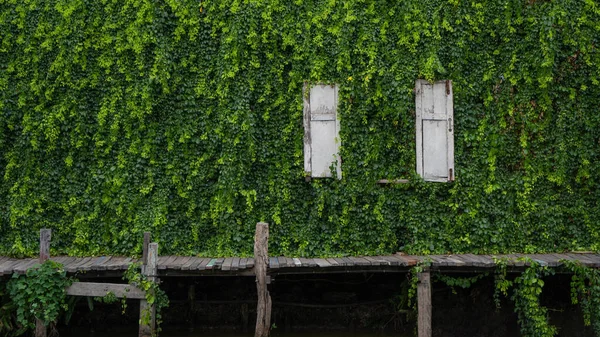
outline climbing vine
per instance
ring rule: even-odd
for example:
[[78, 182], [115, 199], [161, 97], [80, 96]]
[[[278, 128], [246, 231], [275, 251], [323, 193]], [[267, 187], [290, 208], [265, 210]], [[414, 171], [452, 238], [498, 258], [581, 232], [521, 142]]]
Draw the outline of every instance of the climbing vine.
[[14, 274], [7, 286], [8, 291], [13, 304], [16, 308], [17, 320], [20, 325], [25, 328], [34, 328], [36, 319], [41, 320], [46, 327], [51, 323], [56, 321], [61, 313], [67, 310], [66, 297], [65, 289], [72, 284], [73, 280], [66, 276], [66, 272], [62, 268], [61, 264], [48, 260], [42, 264], [37, 268], [28, 269], [26, 275]]
[[571, 298], [573, 304], [580, 304], [583, 313], [584, 323], [587, 326], [592, 326], [596, 336], [600, 336], [600, 270], [587, 267], [572, 261], [562, 261], [566, 268], [573, 273], [571, 281]]
[[[269, 221], [273, 255], [300, 256], [368, 255], [392, 253], [400, 249], [412, 253], [461, 253], [540, 252], [600, 249], [600, 150], [600, 115], [596, 113], [600, 94], [600, 8], [594, 0], [531, 1], [375, 0], [324, 1], [320, 0], [127, 0], [0, 0], [0, 234], [0, 255], [35, 256], [38, 228], [53, 228], [54, 253], [71, 255], [140, 254], [142, 233], [150, 230], [166, 254], [251, 255], [255, 222]], [[455, 183], [425, 183], [415, 173], [415, 110], [414, 83], [417, 78], [454, 81]], [[339, 84], [340, 137], [343, 178], [304, 180], [303, 163], [302, 88], [304, 81]], [[401, 185], [378, 185], [378, 179], [403, 179], [410, 183]]]
[[[148, 304], [147, 309], [140, 316], [142, 326], [143, 325], [149, 325], [152, 318], [152, 313], [150, 309], [153, 304], [155, 308], [155, 315], [156, 329], [154, 333], [158, 334], [161, 330], [162, 317], [161, 310], [169, 306], [169, 300], [167, 295], [159, 286], [159, 282], [150, 281], [145, 275], [140, 272], [140, 264], [131, 264], [128, 268], [123, 277], [123, 279], [128, 281], [128, 283], [134, 285], [145, 292], [146, 294], [145, 298]], [[124, 301], [122, 305], [126, 305]]]
[[497, 260], [496, 285], [494, 299], [498, 307], [500, 294], [508, 297], [508, 291], [512, 286], [513, 292], [510, 298], [514, 302], [521, 333], [524, 337], [551, 337], [557, 335], [557, 328], [548, 322], [548, 309], [540, 304], [540, 297], [544, 284], [543, 277], [553, 274], [553, 270], [531, 259], [521, 259], [528, 265], [524, 272], [512, 280], [507, 279], [507, 270], [506, 260]]

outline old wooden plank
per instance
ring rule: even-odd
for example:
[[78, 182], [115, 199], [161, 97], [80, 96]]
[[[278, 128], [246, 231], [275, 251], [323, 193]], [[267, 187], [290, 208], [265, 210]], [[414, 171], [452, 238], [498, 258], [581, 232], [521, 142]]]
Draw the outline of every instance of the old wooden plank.
[[239, 269], [239, 265], [240, 259], [239, 257], [233, 257], [232, 259], [231, 270], [235, 271]]
[[348, 257], [353, 263], [354, 265], [361, 266], [370, 266], [371, 264], [372, 263], [364, 258], [356, 256], [350, 256], [352, 257]]
[[173, 265], [173, 269], [176, 270], [181, 270], [184, 265], [190, 260], [193, 258], [190, 256], [182, 256], [180, 257], [174, 261]]
[[277, 260], [279, 264], [279, 268], [286, 268], [287, 266], [287, 259], [285, 257], [279, 256], [281, 257], [277, 257]]
[[341, 264], [338, 262], [333, 258], [328, 258], [326, 259], [329, 264], [333, 267], [339, 266]]
[[85, 257], [83, 258], [79, 258], [75, 261], [67, 266], [65, 266], [65, 271], [68, 273], [74, 273], [77, 271], [77, 267], [87, 262], [92, 258], [90, 257]]
[[27, 270], [35, 266], [35, 265], [39, 265], [39, 258], [35, 258], [37, 259], [25, 259], [13, 267], [13, 272], [19, 274], [24, 274], [28, 271]]
[[[190, 270], [206, 270], [208, 265], [213, 259], [208, 257], [203, 257], [205, 258], [199, 258], [199, 260], [195, 264], [191, 266]], [[212, 266], [211, 264], [211, 268], [212, 270]], [[214, 266], [214, 261], [213, 264]]]
[[226, 271], [230, 271], [233, 262], [233, 258], [229, 257], [225, 259], [222, 265], [221, 270]]
[[103, 262], [110, 257], [104, 256], [99, 256], [101, 257], [97, 257], [89, 261], [85, 266], [85, 271], [96, 270], [96, 266], [101, 264]]
[[294, 265], [297, 267], [301, 267], [302, 265], [302, 263], [299, 258], [293, 258]]
[[392, 266], [398, 266], [403, 265], [404, 261], [394, 256], [377, 256], [376, 258], [385, 260], [386, 261]]
[[8, 275], [13, 274], [15, 266], [16, 267], [23, 262], [19, 259], [12, 259], [8, 261], [7, 261], [0, 267], [3, 271], [4, 276], [5, 275]]
[[[394, 257], [402, 263], [398, 264], [401, 266], [409, 267], [416, 266], [420, 261], [419, 259], [412, 256], [406, 255], [395, 254]], [[387, 262], [391, 265], [390, 261]]]
[[273, 269], [278, 269], [279, 267], [279, 263], [277, 258], [275, 257], [268, 257], [268, 268]]
[[208, 270], [212, 270], [214, 267], [217, 260], [216, 258], [212, 258], [205, 266], [205, 269]]
[[286, 257], [286, 264], [288, 268], [296, 267], [295, 263], [293, 259], [289, 257]]
[[343, 258], [333, 258], [336, 263], [340, 266], [347, 266], [346, 261], [343, 260]]
[[102, 271], [107, 270], [107, 264], [111, 261], [113, 257], [111, 256], [107, 256], [102, 262], [97, 264], [93, 266], [94, 270], [97, 270]]
[[569, 256], [572, 260], [577, 261], [578, 261], [583, 265], [590, 267], [595, 267], [596, 261], [592, 260], [594, 259], [589, 258], [583, 254], [564, 253], [566, 254], [563, 254]]
[[220, 269], [223, 264], [225, 260], [225, 258], [217, 258], [215, 262], [215, 264], [213, 268], [214, 269]]
[[343, 257], [340, 259], [344, 260], [344, 261], [346, 264], [346, 266], [354, 266], [354, 262], [352, 261], [347, 257]]
[[190, 270], [192, 265], [197, 262], [198, 257], [192, 256], [181, 266], [181, 270]]
[[247, 267], [247, 263], [248, 259], [246, 258], [240, 258], [239, 265], [239, 269], [242, 270], [246, 269]]
[[255, 259], [253, 258], [248, 258], [247, 262], [247, 266], [246, 268], [248, 269], [253, 268], [255, 263]]
[[161, 262], [160, 258], [159, 257], [158, 269], [160, 270], [173, 269], [173, 265], [174, 261], [179, 257], [177, 256], [169, 256]]
[[104, 283], [82, 282], [76, 282], [66, 289], [66, 295], [77, 296], [103, 297], [110, 293], [114, 294], [118, 298], [139, 299], [145, 299], [145, 292], [134, 286], [127, 284], [114, 284]]
[[331, 266], [331, 264], [325, 259], [319, 258], [315, 258], [314, 260], [317, 265], [322, 268], [332, 267]]

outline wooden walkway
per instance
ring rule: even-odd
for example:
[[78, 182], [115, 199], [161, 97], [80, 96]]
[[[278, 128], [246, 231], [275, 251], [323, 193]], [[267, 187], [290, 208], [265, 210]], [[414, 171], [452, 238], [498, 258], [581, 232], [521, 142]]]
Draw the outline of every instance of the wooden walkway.
[[[429, 266], [433, 270], [465, 272], [494, 268], [498, 259], [504, 260], [509, 267], [518, 269], [527, 266], [526, 258], [550, 267], [560, 267], [564, 260], [571, 261], [578, 261], [583, 265], [600, 269], [600, 254], [590, 253], [532, 254], [482, 255], [465, 254], [457, 255], [439, 255], [417, 256], [398, 253], [390, 256], [373, 256], [326, 258], [305, 258], [269, 257], [268, 271], [270, 274], [336, 272], [392, 271], [403, 272], [418, 264]], [[160, 256], [158, 260], [158, 276], [189, 276], [209, 274], [230, 275], [254, 275], [254, 259], [234, 257], [226, 258], [210, 258], [182, 256]], [[57, 256], [50, 259], [62, 264], [68, 273], [122, 274], [133, 263], [140, 262], [135, 258], [108, 256], [79, 258], [63, 256]], [[38, 263], [38, 258], [20, 259], [0, 257], [0, 275], [23, 274]]]

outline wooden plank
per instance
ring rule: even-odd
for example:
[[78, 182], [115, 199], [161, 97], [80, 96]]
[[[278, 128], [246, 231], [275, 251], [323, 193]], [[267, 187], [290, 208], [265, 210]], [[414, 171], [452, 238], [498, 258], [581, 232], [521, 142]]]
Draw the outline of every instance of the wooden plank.
[[215, 258], [211, 259], [210, 260], [205, 266], [205, 269], [208, 270], [212, 270], [214, 267], [216, 263], [217, 259]]
[[13, 268], [13, 272], [19, 274], [24, 274], [28, 271], [27, 270], [34, 266], [39, 264], [39, 259], [27, 259], [23, 260]]
[[384, 260], [388, 262], [392, 266], [398, 266], [403, 265], [404, 261], [394, 256], [377, 256], [376, 258]]
[[302, 267], [317, 267], [317, 266], [316, 262], [312, 259], [306, 258], [299, 258], [302, 264]]
[[255, 263], [255, 259], [253, 258], [248, 258], [247, 263], [247, 267], [248, 269], [253, 268]]
[[359, 257], [347, 257], [355, 264], [353, 265], [362, 266], [370, 266], [371, 264], [371, 262], [363, 258]]
[[167, 258], [163, 260], [162, 265], [160, 262], [160, 258], [159, 260], [158, 269], [160, 270], [173, 269], [173, 265], [174, 261], [179, 257], [177, 256], [168, 256]]
[[243, 270], [247, 268], [247, 263], [248, 259], [246, 258], [240, 258], [239, 267], [240, 270]]
[[109, 292], [114, 294], [117, 298], [138, 299], [145, 299], [145, 292], [132, 285], [126, 284], [93, 283], [91, 282], [76, 282], [66, 289], [66, 295], [77, 296], [102, 297], [106, 296]]
[[225, 260], [225, 258], [217, 258], [215, 262], [215, 266], [212, 268], [216, 269], [220, 269]]
[[110, 256], [107, 256], [103, 261], [93, 266], [94, 270], [97, 270], [102, 271], [107, 270], [107, 265], [111, 260], [114, 257]]
[[63, 268], [66, 271], [68, 267], [69, 266], [76, 263], [80, 260], [80, 258], [74, 257], [68, 257], [62, 262]]
[[173, 269], [176, 270], [181, 270], [184, 264], [185, 265], [192, 257], [190, 256], [182, 256], [175, 260], [173, 264]]
[[234, 259], [230, 257], [225, 259], [223, 264], [222, 265], [221, 270], [226, 271], [230, 271], [231, 269], [231, 267], [233, 260]]
[[239, 257], [235, 257], [232, 259], [231, 270], [235, 271], [239, 269], [240, 258]]
[[276, 258], [279, 264], [279, 268], [286, 268], [287, 266], [287, 259], [285, 257], [281, 257], [281, 256]]
[[192, 265], [197, 262], [198, 257], [191, 257], [181, 266], [181, 270], [190, 270]]
[[386, 260], [377, 258], [376, 256], [369, 256], [367, 257], [363, 257], [366, 259], [369, 261], [370, 261], [371, 265], [376, 266], [386, 265], [390, 266], [390, 262]]
[[339, 266], [347, 266], [347, 265], [346, 261], [342, 258], [334, 258], [334, 262], [335, 260], [336, 262]]
[[579, 254], [567, 253], [563, 255], [565, 255], [569, 256], [572, 260], [580, 261], [583, 265], [585, 265], [589, 267], [596, 267], [596, 265], [597, 261], [592, 260], [594, 259], [589, 258], [583, 254]]
[[343, 257], [340, 259], [344, 260], [344, 261], [346, 264], [346, 266], [354, 266], [354, 262], [352, 261], [347, 257]]
[[[200, 258], [198, 262], [191, 266], [190, 270], [206, 270], [207, 265], [212, 261], [212, 258], [204, 257], [205, 258]], [[212, 270], [212, 265], [211, 268]]]
[[96, 270], [96, 266], [100, 264], [105, 261], [108, 257], [106, 256], [100, 256], [88, 262], [85, 266], [85, 271]]
[[92, 258], [88, 257], [86, 258], [79, 258], [75, 261], [71, 263], [67, 266], [65, 266], [65, 271], [68, 273], [72, 273], [76, 272], [77, 268], [76, 270], [77, 266], [78, 266], [90, 259]]
[[279, 263], [276, 257], [268, 257], [268, 268], [274, 269], [278, 269], [279, 267]]
[[315, 262], [319, 267], [324, 268], [331, 267], [331, 265], [326, 259], [318, 258], [317, 258], [313, 260], [315, 261]]
[[336, 267], [340, 265], [339, 264], [334, 258], [327, 258], [326, 260], [332, 267]]
[[0, 268], [0, 269], [4, 275], [8, 275], [12, 274], [15, 267], [21, 263], [21, 260], [17, 259], [11, 259], [9, 260], [4, 262]]
[[301, 267], [302, 265], [302, 263], [299, 258], [293, 258], [294, 264], [297, 267]]
[[417, 274], [419, 282], [417, 285], [418, 317], [418, 337], [432, 337], [432, 312], [431, 293], [430, 272], [423, 272]]

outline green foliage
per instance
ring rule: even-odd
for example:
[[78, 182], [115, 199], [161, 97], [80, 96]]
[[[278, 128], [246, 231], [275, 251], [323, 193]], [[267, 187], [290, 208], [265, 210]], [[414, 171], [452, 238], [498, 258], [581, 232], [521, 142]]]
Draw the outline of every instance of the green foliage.
[[573, 305], [579, 303], [583, 312], [584, 324], [593, 328], [596, 336], [600, 336], [600, 270], [587, 267], [572, 261], [562, 261], [566, 268], [570, 270], [573, 274], [571, 282], [571, 297]]
[[506, 280], [506, 261], [497, 261], [496, 284], [494, 298], [498, 306], [499, 304], [499, 292], [508, 297], [508, 291], [510, 287], [514, 287], [511, 299], [514, 303], [522, 336], [527, 337], [551, 337], [557, 335], [557, 329], [548, 322], [548, 312], [547, 308], [541, 305], [539, 300], [544, 284], [543, 277], [553, 273], [553, 270], [541, 265], [537, 262], [530, 259], [523, 259], [528, 265], [524, 272], [522, 273], [513, 280]]
[[[152, 318], [150, 309], [151, 304], [155, 306], [155, 316], [156, 328], [155, 333], [158, 334], [161, 330], [162, 315], [161, 314], [162, 309], [169, 306], [169, 299], [165, 292], [159, 287], [159, 283], [148, 280], [146, 276], [140, 272], [140, 264], [131, 264], [128, 268], [123, 277], [130, 284], [134, 285], [147, 293], [145, 297], [148, 304], [147, 310], [141, 315], [141, 324], [148, 325]], [[126, 305], [123, 300], [123, 311], [125, 311]]]
[[18, 323], [26, 328], [35, 328], [35, 319], [40, 319], [47, 327], [51, 322], [55, 322], [61, 312], [68, 309], [65, 299], [66, 297], [65, 289], [72, 284], [72, 280], [66, 276], [66, 272], [62, 268], [61, 264], [49, 260], [35, 268], [29, 269], [25, 275], [14, 274], [7, 286], [8, 291], [16, 309]]
[[7, 283], [0, 279], [0, 336], [18, 336], [24, 333], [27, 329], [19, 326], [16, 320], [16, 307], [14, 303], [11, 299], [6, 288]]
[[[39, 227], [53, 228], [53, 254], [140, 254], [142, 233], [150, 230], [168, 254], [251, 255], [254, 224], [262, 220], [271, 223], [271, 253], [299, 256], [390, 253], [401, 249], [413, 253], [454, 253], [543, 252], [600, 248], [600, 150], [600, 115], [596, 112], [600, 95], [600, 9], [594, 0], [543, 1], [371, 0], [326, 1], [318, 0], [178, 0], [0, 0], [0, 234], [0, 255], [35, 255]], [[414, 80], [418, 78], [454, 80], [456, 182], [447, 184], [422, 182], [415, 174]], [[303, 169], [302, 82], [338, 82], [343, 180], [317, 179], [305, 183]], [[380, 187], [375, 180], [408, 178], [409, 185]]]
[[470, 288], [472, 284], [473, 284], [489, 275], [488, 273], [483, 273], [470, 277], [454, 277], [446, 275], [439, 273], [434, 274], [436, 279], [444, 283], [452, 289], [453, 294], [457, 294], [456, 293], [455, 287], [459, 287], [465, 289]]

